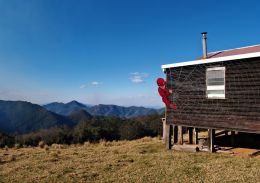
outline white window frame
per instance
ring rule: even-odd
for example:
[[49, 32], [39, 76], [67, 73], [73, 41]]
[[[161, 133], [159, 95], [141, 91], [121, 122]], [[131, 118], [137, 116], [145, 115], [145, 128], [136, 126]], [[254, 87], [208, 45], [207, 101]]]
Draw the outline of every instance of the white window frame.
[[[206, 97], [209, 99], [224, 99], [226, 98], [225, 95], [225, 67], [214, 67], [212, 68], [207, 68], [206, 71]], [[208, 71], [224, 71], [224, 85], [208, 86]], [[212, 91], [213, 90], [214, 90], [222, 91], [223, 89], [224, 93], [222, 94], [209, 94], [208, 91]]]

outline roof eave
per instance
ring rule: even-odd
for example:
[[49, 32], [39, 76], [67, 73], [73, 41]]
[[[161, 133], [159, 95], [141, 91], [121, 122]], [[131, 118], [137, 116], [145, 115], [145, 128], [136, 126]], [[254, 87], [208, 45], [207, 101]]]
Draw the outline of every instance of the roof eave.
[[168, 68], [180, 67], [185, 66], [195, 65], [211, 63], [218, 62], [228, 61], [235, 60], [250, 58], [260, 57], [260, 52], [256, 52], [252, 53], [242, 54], [229, 56], [221, 57], [214, 58], [204, 59], [190, 61], [177, 63], [171, 64], [162, 65], [161, 68], [164, 70]]

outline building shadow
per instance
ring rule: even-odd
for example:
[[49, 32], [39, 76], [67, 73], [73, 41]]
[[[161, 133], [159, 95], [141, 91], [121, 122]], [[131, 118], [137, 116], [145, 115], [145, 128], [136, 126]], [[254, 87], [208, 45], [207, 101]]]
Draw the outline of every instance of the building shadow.
[[245, 148], [260, 149], [260, 134], [246, 133], [240, 132], [235, 133], [237, 134], [232, 135], [229, 133], [226, 135], [216, 136], [215, 139], [215, 144], [220, 146], [233, 147]]

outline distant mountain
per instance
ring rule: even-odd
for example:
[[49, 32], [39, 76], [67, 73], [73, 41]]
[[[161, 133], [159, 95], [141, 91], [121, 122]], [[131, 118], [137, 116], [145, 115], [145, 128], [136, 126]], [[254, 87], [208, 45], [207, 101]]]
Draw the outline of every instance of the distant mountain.
[[81, 110], [72, 112], [73, 113], [69, 114], [68, 118], [76, 124], [77, 123], [82, 120], [88, 120], [93, 118], [93, 116], [84, 110], [82, 108]]
[[120, 117], [129, 118], [147, 115], [155, 113], [161, 113], [163, 109], [156, 109], [141, 107], [132, 106], [130, 107], [126, 107], [114, 105], [107, 105], [101, 104], [93, 106], [87, 106], [83, 104], [76, 101], [72, 101], [66, 104], [62, 103], [58, 103], [56, 102], [48, 104], [43, 106], [44, 107], [48, 110], [56, 113], [59, 114], [67, 116], [75, 111], [84, 110], [86, 111], [93, 116], [116, 116]]
[[157, 109], [157, 112], [160, 114], [165, 113], [165, 108], [159, 108], [161, 109]]
[[107, 105], [101, 104], [93, 106], [87, 106], [83, 104], [76, 101], [72, 101], [66, 104], [62, 103], [58, 103], [56, 102], [48, 104], [43, 106], [44, 107], [48, 110], [56, 113], [59, 114], [67, 116], [72, 113], [76, 111], [82, 110], [87, 111], [90, 115], [95, 116], [116, 116], [120, 117], [129, 118], [148, 115], [155, 113], [161, 113], [164, 111], [164, 107], [163, 109], [157, 109], [141, 107], [132, 106], [130, 107], [126, 107], [114, 105]]
[[61, 115], [67, 116], [73, 112], [78, 111], [84, 109], [82, 110], [86, 110], [88, 107], [85, 105], [74, 100], [75, 101], [72, 101], [68, 103], [64, 104], [65, 103], [60, 103], [56, 102], [44, 105], [42, 106], [45, 108], [50, 111], [54, 112]]
[[140, 107], [130, 106], [132, 107], [125, 107], [114, 105], [105, 105], [101, 104], [99, 105], [98, 105], [88, 108], [87, 111], [94, 116], [115, 116], [129, 118], [140, 116], [148, 115], [150, 114], [157, 113], [157, 110], [155, 109]]
[[4, 101], [0, 100], [0, 131], [3, 131], [9, 133], [17, 132], [18, 133], [25, 133], [34, 131], [38, 129], [44, 128], [48, 128], [56, 126], [65, 125], [71, 126], [73, 125], [72, 121], [65, 117], [49, 111], [42, 107], [38, 105], [27, 102], [19, 101]]

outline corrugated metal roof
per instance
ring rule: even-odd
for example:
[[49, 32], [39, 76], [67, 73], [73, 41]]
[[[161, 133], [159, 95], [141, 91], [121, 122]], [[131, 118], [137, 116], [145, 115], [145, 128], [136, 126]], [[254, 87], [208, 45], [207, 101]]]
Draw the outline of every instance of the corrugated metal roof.
[[[232, 49], [219, 51], [213, 52], [208, 53], [207, 58], [215, 58], [229, 56], [244, 54], [258, 52], [260, 52], [260, 45], [256, 45], [252, 46], [244, 47]], [[200, 59], [204, 58], [202, 57], [198, 58]]]
[[202, 64], [211, 63], [217, 62], [226, 61], [236, 60], [249, 58], [260, 57], [260, 45], [255, 45], [253, 46], [243, 47], [234, 49], [218, 51], [216, 52], [212, 52], [208, 53], [207, 58], [205, 59], [202, 57], [192, 61], [182, 62], [170, 64], [162, 65], [162, 69], [164, 69], [174, 67], [178, 67], [185, 66]]

